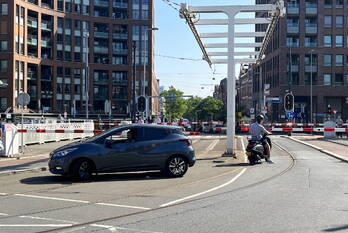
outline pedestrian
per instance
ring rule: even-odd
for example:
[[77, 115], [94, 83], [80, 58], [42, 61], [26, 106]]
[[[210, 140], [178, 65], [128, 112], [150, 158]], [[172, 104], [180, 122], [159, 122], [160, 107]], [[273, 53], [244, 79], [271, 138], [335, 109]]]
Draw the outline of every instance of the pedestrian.
[[[341, 117], [342, 116], [338, 116], [337, 120], [336, 121], [336, 127], [339, 128], [343, 128], [343, 121]], [[343, 136], [343, 132], [338, 132], [336, 133], [339, 138], [342, 138]]]
[[2, 152], [5, 148], [4, 149], [3, 137], [2, 139], [3, 133], [2, 134], [3, 130], [3, 129], [1, 121], [0, 123], [0, 152]]

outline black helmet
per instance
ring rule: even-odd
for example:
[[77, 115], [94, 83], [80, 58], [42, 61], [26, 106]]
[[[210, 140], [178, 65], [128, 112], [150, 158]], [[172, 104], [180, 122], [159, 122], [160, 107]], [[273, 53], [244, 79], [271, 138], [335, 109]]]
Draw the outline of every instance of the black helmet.
[[258, 122], [262, 122], [260, 121], [264, 120], [264, 116], [262, 115], [258, 115], [257, 117], [256, 115], [256, 121]]

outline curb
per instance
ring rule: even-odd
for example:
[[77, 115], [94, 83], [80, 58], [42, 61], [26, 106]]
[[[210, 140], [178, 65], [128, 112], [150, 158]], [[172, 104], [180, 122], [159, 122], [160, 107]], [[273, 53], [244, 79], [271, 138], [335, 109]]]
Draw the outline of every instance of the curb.
[[13, 175], [21, 173], [29, 172], [46, 171], [48, 170], [48, 167], [35, 167], [37, 168], [26, 169], [16, 170], [12, 170], [0, 172], [0, 176]]
[[49, 157], [49, 153], [44, 153], [46, 154], [42, 154], [30, 156], [14, 157], [0, 157], [0, 162], [12, 161], [17, 160], [22, 160], [35, 158], [39, 157], [43, 157], [47, 158]]
[[287, 138], [291, 140], [295, 141], [304, 145], [308, 146], [321, 152], [335, 158], [347, 163], [348, 163], [348, 158], [337, 154], [323, 149], [319, 147], [313, 145], [299, 140], [297, 139], [292, 138], [288, 136], [282, 136], [283, 138]]

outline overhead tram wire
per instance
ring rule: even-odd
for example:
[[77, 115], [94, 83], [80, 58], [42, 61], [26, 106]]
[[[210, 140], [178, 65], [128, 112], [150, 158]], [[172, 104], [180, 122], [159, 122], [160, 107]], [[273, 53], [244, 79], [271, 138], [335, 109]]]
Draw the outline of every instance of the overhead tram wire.
[[195, 58], [179, 57], [172, 56], [157, 54], [155, 54], [155, 56], [160, 57], [172, 59], [182, 60], [197, 61], [205, 61], [202, 59]]

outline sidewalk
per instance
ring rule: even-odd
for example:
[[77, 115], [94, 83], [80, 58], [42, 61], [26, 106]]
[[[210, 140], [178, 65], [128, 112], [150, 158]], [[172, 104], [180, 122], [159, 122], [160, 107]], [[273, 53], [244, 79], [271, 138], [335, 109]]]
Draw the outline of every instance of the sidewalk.
[[20, 155], [16, 155], [10, 158], [4, 157], [0, 157], [0, 174], [5, 171], [14, 170], [24, 170], [29, 169], [46, 167], [50, 152], [60, 147], [75, 141], [62, 141], [60, 142], [56, 142], [41, 144], [37, 144], [24, 147], [24, 154]]
[[348, 161], [348, 140], [347, 138], [337, 139], [339, 138], [330, 139], [326, 139], [325, 140], [323, 136], [313, 135], [314, 136], [308, 135], [310, 136], [293, 136], [288, 138], [298, 140], [300, 141], [321, 149], [324, 153], [328, 152], [327, 154], [331, 153], [331, 155], [338, 155], [337, 157], [341, 158], [340, 159]]

